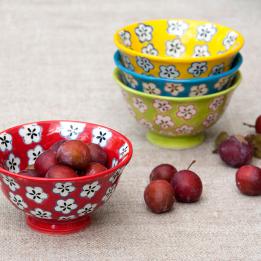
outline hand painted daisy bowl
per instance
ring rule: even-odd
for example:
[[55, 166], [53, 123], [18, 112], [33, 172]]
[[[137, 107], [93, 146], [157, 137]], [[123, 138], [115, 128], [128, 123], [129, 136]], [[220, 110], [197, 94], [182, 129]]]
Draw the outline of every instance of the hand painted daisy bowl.
[[[0, 177], [1, 190], [9, 201], [18, 209], [24, 211], [27, 223], [31, 228], [40, 232], [54, 234], [63, 234], [75, 232], [84, 229], [90, 222], [90, 218], [89, 214], [104, 204], [110, 197], [115, 190], [123, 170], [130, 160], [132, 156], [132, 146], [129, 140], [121, 134], [109, 128], [91, 123], [75, 121], [61, 121], [44, 121], [25, 124], [8, 129], [0, 133], [1, 142], [0, 147]], [[104, 148], [108, 156], [108, 164], [111, 168], [98, 174], [67, 179], [51, 179], [25, 176], [17, 173], [33, 163], [37, 157], [43, 151], [49, 148], [55, 142], [67, 139], [77, 139], [98, 144]]]
[[123, 66], [120, 60], [120, 54], [118, 50], [114, 56], [114, 61], [116, 65], [120, 71], [120, 76], [123, 82], [129, 87], [134, 89], [145, 93], [159, 95], [163, 96], [178, 97], [199, 96], [211, 94], [224, 90], [229, 87], [242, 63], [243, 59], [240, 53], [238, 53], [233, 63], [232, 67], [229, 71], [221, 73], [217, 72], [213, 75], [206, 78], [201, 78], [181, 80], [177, 79], [166, 79], [144, 75], [145, 74], [138, 74], [128, 69]]
[[215, 124], [222, 115], [229, 103], [231, 96], [240, 83], [241, 81], [241, 74], [238, 70], [236, 77], [230, 87], [223, 91], [213, 94], [204, 96], [180, 98], [159, 96], [140, 92], [128, 87], [121, 81], [119, 69], [114, 69], [114, 78], [121, 89], [124, 98], [133, 117], [148, 130], [146, 137], [149, 142], [164, 148], [182, 149], [189, 148], [199, 145], [204, 141], [204, 131]]
[[200, 21], [184, 19], [171, 19], [169, 20], [155, 20], [132, 24], [124, 27], [117, 31], [114, 36], [114, 41], [120, 52], [122, 61], [125, 67], [138, 73], [156, 77], [173, 79], [204, 78], [209, 76], [217, 71], [224, 72], [229, 70], [236, 55], [244, 45], [244, 37], [238, 32], [228, 27], [204, 21]]

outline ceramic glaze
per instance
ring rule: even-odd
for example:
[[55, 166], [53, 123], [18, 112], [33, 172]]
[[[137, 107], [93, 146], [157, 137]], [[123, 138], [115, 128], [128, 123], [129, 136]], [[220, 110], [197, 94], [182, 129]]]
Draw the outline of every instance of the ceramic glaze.
[[[82, 229], [89, 224], [89, 215], [106, 202], [107, 202], [115, 190], [123, 170], [130, 160], [132, 155], [132, 146], [129, 140], [121, 134], [109, 128], [91, 123], [71, 121], [44, 121], [25, 124], [8, 129], [0, 133], [1, 144], [0, 147], [0, 164], [1, 162], [0, 175], [1, 189], [6, 197], [16, 208], [25, 212], [29, 226], [41, 232], [52, 233], [70, 233]], [[110, 169], [94, 175], [80, 177], [67, 179], [53, 179], [30, 177], [23, 175], [17, 173], [24, 169], [29, 165], [33, 164], [38, 156], [56, 142], [63, 139], [70, 140], [79, 139], [87, 143], [93, 143], [98, 144], [104, 149], [108, 156], [108, 165]]]
[[114, 37], [114, 41], [120, 52], [123, 65], [127, 68], [140, 74], [144, 74], [162, 78], [175, 79], [199, 78], [206, 77], [221, 72], [225, 72], [229, 70], [236, 55], [243, 46], [244, 42], [243, 36], [238, 32], [228, 27], [204, 21], [200, 21], [183, 19], [171, 19], [167, 20], [155, 20], [132, 24], [124, 27], [117, 31]]
[[238, 54], [233, 63], [232, 67], [229, 71], [218, 74], [204, 78], [189, 79], [185, 80], [166, 79], [149, 76], [142, 74], [138, 74], [128, 69], [123, 66], [120, 60], [120, 55], [118, 50], [114, 56], [114, 61], [116, 65], [120, 71], [120, 76], [123, 82], [128, 86], [136, 90], [150, 94], [158, 95], [163, 96], [178, 97], [199, 96], [211, 94], [224, 90], [229, 87], [242, 63], [243, 60], [241, 55]]
[[231, 96], [240, 83], [241, 79], [241, 74], [238, 72], [232, 86], [225, 90], [214, 94], [196, 97], [179, 98], [158, 96], [137, 91], [130, 88], [123, 83], [120, 78], [120, 73], [118, 69], [115, 69], [114, 74], [114, 78], [121, 89], [125, 100], [127, 102], [130, 113], [138, 122], [148, 130], [147, 137], [149, 141], [162, 147], [179, 149], [180, 148], [188, 148], [198, 145], [204, 141], [203, 132], [207, 129], [215, 124], [224, 112], [230, 100]]

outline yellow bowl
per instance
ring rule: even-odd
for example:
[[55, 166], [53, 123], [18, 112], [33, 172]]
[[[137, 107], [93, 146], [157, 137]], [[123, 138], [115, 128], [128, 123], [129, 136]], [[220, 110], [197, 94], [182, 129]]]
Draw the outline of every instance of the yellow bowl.
[[231, 68], [233, 60], [235, 56], [243, 46], [244, 42], [243, 36], [238, 32], [228, 27], [204, 21], [200, 21], [183, 19], [171, 19], [169, 20], [155, 20], [132, 24], [122, 28], [115, 33], [114, 38], [114, 42], [119, 49], [121, 54], [121, 59], [125, 67], [138, 73], [163, 78], [171, 78], [182, 79], [198, 77], [205, 77], [227, 71]]

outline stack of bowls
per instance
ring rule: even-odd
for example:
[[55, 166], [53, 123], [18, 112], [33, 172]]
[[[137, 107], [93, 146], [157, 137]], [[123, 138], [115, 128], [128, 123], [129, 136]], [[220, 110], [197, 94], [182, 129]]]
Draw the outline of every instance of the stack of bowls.
[[159, 146], [169, 148], [188, 148], [201, 144], [204, 139], [204, 131], [216, 123], [229, 103], [230, 97], [241, 81], [241, 75], [238, 70], [242, 63], [242, 57], [239, 52], [244, 43], [243, 37], [239, 32], [227, 27], [209, 22], [181, 19], [173, 19], [169, 20], [157, 20], [131, 24], [117, 31], [114, 37], [114, 41], [119, 50], [114, 54], [114, 60], [117, 67], [114, 71], [114, 78], [122, 90], [124, 98], [127, 102], [132, 115], [136, 118], [136, 120], [148, 129], [147, 138], [150, 142]]

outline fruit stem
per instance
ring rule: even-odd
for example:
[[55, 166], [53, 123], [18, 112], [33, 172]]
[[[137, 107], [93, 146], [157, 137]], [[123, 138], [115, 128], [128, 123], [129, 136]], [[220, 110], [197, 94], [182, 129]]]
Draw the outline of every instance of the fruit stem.
[[190, 164], [187, 169], [188, 171], [190, 169], [192, 165], [196, 163], [196, 160], [193, 160]]
[[251, 128], [255, 128], [255, 125], [250, 124], [246, 123], [243, 123], [243, 125]]

